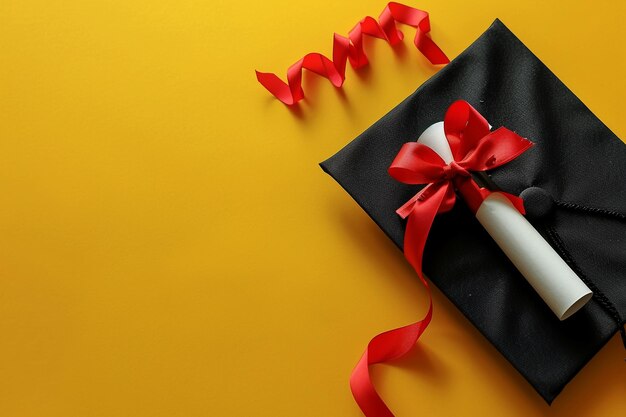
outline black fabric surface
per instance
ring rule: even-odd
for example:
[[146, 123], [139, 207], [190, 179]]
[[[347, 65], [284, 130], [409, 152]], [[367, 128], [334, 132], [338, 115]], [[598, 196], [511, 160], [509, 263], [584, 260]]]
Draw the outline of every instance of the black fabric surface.
[[[429, 125], [442, 120], [448, 106], [457, 99], [469, 101], [494, 127], [505, 126], [537, 144], [517, 159], [491, 172], [492, 179], [502, 190], [518, 195], [530, 187], [538, 187], [555, 200], [626, 212], [626, 146], [534, 55], [497, 19], [481, 37], [404, 101], [321, 166], [344, 188], [398, 246], [402, 248], [405, 223], [394, 211], [415, 194], [419, 187], [401, 184], [390, 177], [386, 171], [403, 143], [415, 140]], [[534, 387], [549, 404], [573, 377], [616, 332], [618, 325], [596, 297], [570, 319], [560, 322], [505, 256], [460, 199], [451, 212], [437, 216], [425, 250], [424, 271], [434, 283]], [[576, 264], [614, 305], [621, 316], [626, 317], [626, 221], [558, 207], [546, 207], [540, 196], [533, 222], [541, 232], [546, 226], [557, 231]]]

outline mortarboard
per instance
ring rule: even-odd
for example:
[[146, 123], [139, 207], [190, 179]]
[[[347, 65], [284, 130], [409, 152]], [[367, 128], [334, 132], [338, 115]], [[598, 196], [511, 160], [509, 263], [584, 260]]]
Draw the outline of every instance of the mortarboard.
[[430, 126], [442, 120], [449, 106], [458, 99], [469, 101], [494, 127], [505, 126], [536, 145], [505, 165], [489, 171], [490, 178], [499, 188], [524, 199], [528, 219], [595, 294], [580, 311], [562, 322], [555, 316], [463, 204], [456, 204], [450, 211], [435, 218], [424, 252], [423, 270], [431, 280], [532, 385], [549, 404], [573, 377], [618, 330], [623, 334], [626, 309], [626, 147], [501, 21], [497, 20], [473, 44], [381, 119], [321, 165], [357, 202], [393, 241], [402, 249], [406, 223], [395, 211], [413, 197], [420, 186], [404, 184], [393, 179], [387, 172], [403, 144], [415, 140]]

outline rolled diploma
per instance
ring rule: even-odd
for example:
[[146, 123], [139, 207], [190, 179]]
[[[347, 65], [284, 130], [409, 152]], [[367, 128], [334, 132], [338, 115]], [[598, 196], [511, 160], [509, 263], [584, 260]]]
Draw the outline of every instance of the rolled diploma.
[[[518, 212], [509, 200], [499, 192], [492, 192], [481, 204], [475, 215], [478, 220], [511, 261], [560, 320], [568, 318], [586, 304], [592, 297], [592, 292], [528, 221], [522, 214]], [[417, 141], [431, 147], [447, 164], [454, 160], [444, 132], [443, 121], [429, 127]]]

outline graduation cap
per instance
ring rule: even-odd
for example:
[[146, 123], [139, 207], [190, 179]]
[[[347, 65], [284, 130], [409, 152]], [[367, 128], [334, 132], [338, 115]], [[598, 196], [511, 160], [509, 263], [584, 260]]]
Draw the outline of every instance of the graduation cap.
[[523, 199], [528, 220], [567, 265], [593, 293], [593, 297], [568, 318], [556, 316], [479, 222], [467, 205], [457, 203], [446, 212], [435, 217], [425, 245], [422, 268], [429, 278], [528, 381], [549, 404], [585, 364], [620, 330], [626, 346], [624, 327], [626, 310], [626, 147], [501, 21], [497, 20], [473, 44], [381, 119], [321, 165], [361, 206], [399, 248], [403, 248], [407, 223], [396, 212], [424, 186], [400, 183], [387, 172], [405, 143], [418, 139], [426, 130], [442, 120], [451, 104], [458, 100], [465, 100], [494, 127], [505, 126], [520, 136], [533, 142], [534, 146], [503, 165], [487, 170], [488, 175], [482, 175], [483, 184], [492, 190], [500, 189]]

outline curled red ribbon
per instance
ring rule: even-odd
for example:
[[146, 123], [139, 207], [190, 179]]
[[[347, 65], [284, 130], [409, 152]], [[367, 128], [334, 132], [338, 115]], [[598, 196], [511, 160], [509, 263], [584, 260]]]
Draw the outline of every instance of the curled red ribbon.
[[[431, 148], [418, 142], [405, 143], [389, 168], [389, 174], [398, 181], [408, 184], [428, 184], [396, 212], [403, 218], [408, 218], [404, 239], [404, 254], [417, 273], [419, 278], [426, 288], [429, 298], [429, 305], [425, 318], [415, 323], [379, 334], [370, 341], [364, 353], [352, 373], [350, 383], [354, 399], [367, 417], [394, 417], [375, 389], [369, 373], [369, 365], [385, 362], [400, 357], [411, 350], [432, 319], [432, 299], [429, 287], [422, 271], [422, 260], [424, 247], [435, 216], [452, 209], [456, 200], [455, 188], [459, 191], [470, 208], [475, 214], [484, 199], [492, 192], [482, 188], [471, 177], [471, 171], [484, 171], [501, 166], [516, 158], [532, 146], [531, 142], [502, 126], [491, 133], [488, 122], [466, 101], [458, 101], [449, 106], [444, 119], [444, 129], [454, 160], [448, 164]], [[504, 193], [518, 210], [524, 214], [523, 204], [520, 198]]]
[[363, 37], [366, 35], [385, 40], [392, 46], [402, 41], [404, 35], [396, 26], [396, 22], [415, 27], [417, 31], [414, 40], [415, 45], [432, 64], [446, 64], [450, 61], [443, 52], [427, 34], [430, 30], [430, 25], [428, 13], [399, 3], [390, 2], [381, 13], [378, 21], [369, 16], [361, 20], [349, 33], [347, 38], [335, 33], [333, 41], [333, 60], [319, 53], [309, 53], [288, 68], [286, 83], [273, 73], [265, 73], [256, 71], [257, 80], [272, 94], [284, 104], [293, 105], [305, 97], [302, 87], [302, 70], [306, 69], [326, 78], [336, 87], [341, 87], [345, 79], [346, 63], [348, 59], [353, 68], [358, 69], [368, 64], [368, 60], [363, 48]]

